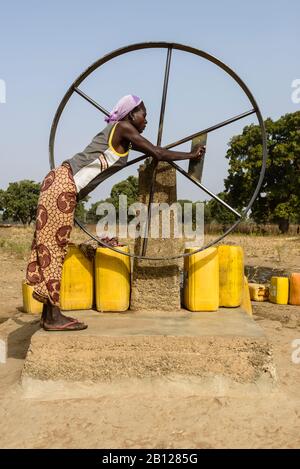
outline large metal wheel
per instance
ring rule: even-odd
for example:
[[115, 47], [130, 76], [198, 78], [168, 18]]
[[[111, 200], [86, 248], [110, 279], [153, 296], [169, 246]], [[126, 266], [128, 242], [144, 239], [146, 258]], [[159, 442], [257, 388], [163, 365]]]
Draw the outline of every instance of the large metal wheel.
[[[186, 177], [203, 191], [208, 194], [236, 216], [237, 220], [227, 231], [217, 238], [204, 246], [189, 253], [181, 253], [175, 256], [167, 257], [150, 257], [146, 256], [147, 242], [147, 237], [144, 239], [142, 255], [127, 253], [101, 242], [105, 246], [115, 251], [134, 258], [152, 260], [165, 260], [176, 259], [192, 255], [205, 249], [215, 244], [224, 238], [233, 231], [250, 210], [260, 190], [263, 180], [266, 166], [267, 152], [266, 134], [263, 119], [260, 111], [255, 99], [247, 86], [233, 70], [216, 58], [205, 52], [192, 47], [176, 43], [156, 42], [150, 42], [130, 45], [116, 50], [104, 56], [95, 62], [89, 67], [75, 80], [66, 93], [61, 102], [57, 110], [52, 124], [49, 141], [49, 157], [51, 170], [55, 167], [54, 151], [55, 137], [59, 121], [63, 111], [71, 96], [75, 93], [79, 95], [105, 115], [109, 115], [108, 111], [81, 90], [78, 86], [97, 69], [107, 62], [117, 57], [134, 51], [146, 49], [166, 49], [167, 53], [161, 103], [159, 125], [157, 139], [157, 146], [161, 144], [164, 122], [164, 118], [172, 53], [173, 50], [178, 50], [199, 56], [211, 62], [220, 68], [234, 80], [246, 95], [251, 105], [250, 109], [243, 113], [232, 117], [191, 135], [189, 135], [167, 145], [164, 148], [170, 149], [189, 141], [195, 137], [205, 133], [208, 133], [251, 115], [256, 114], [261, 133], [262, 143], [262, 162], [260, 176], [255, 190], [246, 208], [240, 213], [221, 199], [201, 183], [189, 176], [188, 173], [174, 162], [169, 162], [169, 164]], [[99, 239], [92, 234], [87, 229], [79, 220], [75, 219], [76, 224], [87, 234], [93, 239], [99, 242]], [[149, 208], [153, 198], [153, 191], [156, 171], [154, 169], [149, 200]], [[148, 155], [143, 155], [128, 162], [127, 167], [145, 159]], [[148, 230], [151, 212], [148, 208], [148, 219], [147, 228]]]

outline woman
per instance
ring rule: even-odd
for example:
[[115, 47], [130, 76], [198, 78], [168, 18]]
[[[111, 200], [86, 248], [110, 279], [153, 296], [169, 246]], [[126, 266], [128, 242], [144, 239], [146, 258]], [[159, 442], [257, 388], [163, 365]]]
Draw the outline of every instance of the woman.
[[126, 166], [129, 150], [131, 148], [153, 157], [160, 161], [167, 161], [187, 159], [200, 159], [204, 154], [205, 150], [204, 146], [199, 146], [191, 153], [171, 151], [153, 145], [141, 135], [147, 124], [145, 106], [141, 99], [133, 95], [127, 95], [122, 98], [114, 108], [109, 116], [105, 118], [107, 126], [98, 134], [94, 138], [84, 151], [63, 162], [61, 166], [49, 172], [42, 184], [37, 210], [36, 225], [26, 277], [27, 283], [33, 286], [35, 299], [44, 303], [41, 324], [45, 330], [79, 330], [86, 329], [87, 325], [61, 313], [60, 308], [60, 285], [63, 263], [72, 229], [76, 202], [82, 199], [102, 181], [112, 174], [121, 166]]

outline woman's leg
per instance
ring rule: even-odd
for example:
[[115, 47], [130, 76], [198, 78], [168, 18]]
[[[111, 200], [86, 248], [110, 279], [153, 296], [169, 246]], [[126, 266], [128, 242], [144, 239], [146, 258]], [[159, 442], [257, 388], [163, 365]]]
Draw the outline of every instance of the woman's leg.
[[86, 326], [71, 318], [63, 315], [60, 310], [60, 290], [63, 262], [66, 254], [73, 223], [76, 204], [76, 189], [71, 170], [65, 166], [60, 166], [54, 170], [50, 171], [42, 183], [37, 211], [36, 228], [32, 245], [30, 259], [27, 269], [27, 283], [33, 285], [35, 298], [44, 303], [42, 322], [44, 328], [60, 327], [65, 326], [73, 330], [84, 329]]

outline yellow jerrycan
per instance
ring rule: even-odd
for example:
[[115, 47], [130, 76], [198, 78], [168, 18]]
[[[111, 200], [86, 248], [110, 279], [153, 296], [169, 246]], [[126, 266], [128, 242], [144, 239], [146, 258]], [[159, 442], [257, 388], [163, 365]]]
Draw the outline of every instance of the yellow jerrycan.
[[60, 295], [60, 305], [62, 310], [78, 310], [91, 309], [93, 305], [93, 262], [85, 256], [78, 246], [70, 244], [64, 261], [61, 284]]
[[248, 315], [252, 316], [253, 314], [249, 287], [248, 280], [246, 276], [244, 276], [244, 281], [243, 298], [241, 303], [241, 307], [243, 311], [245, 311]]
[[[101, 247], [97, 249], [95, 259], [95, 285], [96, 309], [103, 312], [108, 311], [122, 312], [128, 310], [130, 298], [130, 278], [131, 270], [130, 257], [124, 255], [105, 247]], [[128, 246], [116, 246], [117, 249], [128, 253]]]
[[[184, 258], [185, 281], [184, 288], [184, 306], [191, 311], [216, 311], [219, 306], [219, 271], [218, 252], [216, 248], [211, 247], [195, 254]], [[192, 248], [186, 248], [184, 252], [192, 252], [198, 248], [194, 247]]]
[[269, 292], [269, 301], [276, 304], [280, 304], [284, 305], [288, 304], [289, 290], [289, 279], [286, 277], [279, 277], [273, 276], [270, 281]]
[[22, 284], [23, 308], [24, 312], [31, 314], [38, 314], [42, 313], [43, 307], [43, 303], [40, 302], [36, 300], [32, 297], [33, 289], [33, 287], [29, 285], [23, 279]]
[[236, 307], [240, 306], [243, 298], [244, 282], [244, 259], [243, 250], [240, 246], [224, 245], [217, 246], [219, 258], [219, 305], [222, 307]]
[[269, 286], [268, 286], [264, 284], [252, 283], [254, 282], [249, 282], [249, 288], [251, 300], [260, 302], [267, 301], [268, 301], [269, 297]]

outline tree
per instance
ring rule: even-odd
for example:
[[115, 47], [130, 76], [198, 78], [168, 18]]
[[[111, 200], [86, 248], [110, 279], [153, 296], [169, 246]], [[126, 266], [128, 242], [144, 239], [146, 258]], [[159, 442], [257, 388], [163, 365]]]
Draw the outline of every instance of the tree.
[[0, 216], [0, 220], [3, 221], [3, 217], [4, 203], [4, 195], [5, 191], [1, 189], [0, 190], [0, 213], [1, 211]]
[[211, 206], [210, 201], [206, 201], [206, 200], [202, 203], [204, 203], [204, 218], [205, 224], [208, 224], [212, 222], [214, 218], [213, 215], [212, 207]]
[[[204, 213], [204, 220], [203, 220], [205, 224], [210, 223], [212, 220], [210, 207], [208, 202], [206, 201], [200, 201], [200, 200], [193, 202], [191, 200], [185, 199], [179, 199], [177, 202], [181, 205], [182, 211], [182, 219], [181, 221], [183, 224], [184, 220], [184, 204], [192, 204], [192, 221], [193, 229], [195, 229], [197, 220], [197, 211], [196, 213], [197, 204], [202, 204], [205, 206], [203, 207]], [[199, 224], [199, 219], [198, 222]]]
[[1, 190], [0, 197], [0, 207], [3, 211], [2, 219], [5, 220], [11, 219], [14, 221], [21, 221], [24, 225], [29, 224], [34, 220], [35, 220], [38, 201], [40, 190], [40, 184], [30, 180], [22, 180], [22, 181], [10, 183], [6, 191]]
[[[271, 118], [265, 121], [267, 135], [268, 153], [266, 172], [261, 190], [251, 209], [251, 216], [256, 223], [276, 222], [281, 232], [286, 232], [291, 221], [300, 222], [300, 111], [285, 115], [275, 122]], [[259, 126], [251, 125], [244, 128], [242, 134], [232, 138], [226, 156], [229, 160], [229, 174], [225, 182], [225, 200], [236, 208], [242, 209], [246, 207], [254, 191], [258, 181], [262, 162], [262, 144]]]
[[0, 211], [3, 211], [4, 209], [4, 197], [5, 191], [1, 189], [0, 190]]
[[101, 217], [101, 216], [96, 213], [98, 205], [104, 202], [107, 202], [107, 198], [106, 200], [101, 200], [97, 202], [92, 204], [90, 208], [88, 210], [86, 216], [86, 222], [90, 224], [96, 224]]
[[[234, 214], [216, 200], [212, 199], [206, 203], [206, 208], [205, 212], [210, 216], [210, 220], [214, 220], [223, 226], [223, 230], [226, 231], [237, 219]], [[222, 192], [218, 194], [219, 199], [226, 200], [226, 193]]]
[[184, 223], [184, 205], [187, 204], [192, 204], [192, 223], [193, 227], [195, 226], [196, 222], [196, 203], [195, 203], [188, 199], [178, 199], [177, 202], [178, 203], [180, 204], [182, 210], [181, 214], [182, 213], [181, 223]]
[[92, 204], [90, 208], [87, 212], [87, 223], [96, 223], [102, 216], [96, 214], [97, 208], [100, 203], [112, 203], [116, 209], [117, 217], [119, 210], [119, 196], [123, 195], [127, 196], [127, 208], [132, 204], [138, 200], [138, 178], [135, 176], [130, 176], [126, 179], [114, 185], [111, 190], [110, 197]]
[[87, 215], [87, 211], [85, 208], [85, 204], [90, 198], [90, 196], [87, 196], [78, 202], [77, 203], [75, 210], [75, 217], [80, 221], [85, 223], [86, 221]]
[[138, 200], [138, 178], [131, 175], [125, 180], [118, 183], [113, 186], [111, 190], [110, 197], [107, 201], [111, 201], [118, 211], [119, 208], [119, 195], [123, 195], [127, 196], [127, 207], [134, 203]]

